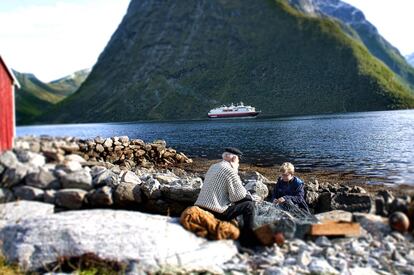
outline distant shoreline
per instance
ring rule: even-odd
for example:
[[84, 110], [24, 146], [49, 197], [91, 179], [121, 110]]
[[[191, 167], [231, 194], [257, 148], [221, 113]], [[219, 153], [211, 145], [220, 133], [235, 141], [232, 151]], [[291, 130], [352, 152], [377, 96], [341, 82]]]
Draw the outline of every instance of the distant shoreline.
[[[26, 124], [16, 125], [18, 127], [27, 127], [50, 126], [59, 126], [79, 124], [140, 124], [163, 123], [174, 123], [197, 122], [202, 122], [209, 121], [214, 122], [231, 121], [235, 121], [239, 120], [243, 121], [243, 118], [229, 119], [224, 118], [214, 119], [208, 118], [206, 113], [206, 117], [190, 119], [190, 118], [183, 119], [161, 120], [142, 120], [120, 121], [103, 121], [77, 122], [55, 123], [51, 122], [47, 124], [39, 123]], [[308, 117], [320, 116], [341, 115], [354, 115], [360, 113], [367, 113], [390, 112], [394, 112], [407, 111], [414, 110], [414, 109], [408, 109], [386, 110], [367, 111], [343, 112], [336, 112], [314, 113], [298, 114], [294, 113], [290, 114], [273, 114], [269, 113], [265, 114], [261, 114], [253, 119], [255, 120], [280, 119], [286, 119]]]

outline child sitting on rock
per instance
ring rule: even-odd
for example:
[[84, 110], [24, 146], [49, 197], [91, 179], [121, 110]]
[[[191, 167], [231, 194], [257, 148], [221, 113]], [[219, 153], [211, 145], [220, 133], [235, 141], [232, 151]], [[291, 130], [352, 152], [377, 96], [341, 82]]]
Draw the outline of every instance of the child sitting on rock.
[[281, 174], [280, 175], [277, 180], [277, 182], [273, 189], [271, 201], [276, 204], [282, 204], [289, 200], [293, 203], [297, 205], [305, 211], [310, 212], [305, 200], [304, 183], [300, 178], [294, 176], [294, 168], [293, 164], [289, 162], [286, 162], [281, 165], [279, 170]]

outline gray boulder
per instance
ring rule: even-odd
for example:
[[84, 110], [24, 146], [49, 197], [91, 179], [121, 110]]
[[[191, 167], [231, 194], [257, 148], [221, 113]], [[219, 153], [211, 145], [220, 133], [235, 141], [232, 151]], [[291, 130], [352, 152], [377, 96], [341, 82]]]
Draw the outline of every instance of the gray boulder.
[[165, 173], [163, 174], [155, 174], [154, 177], [156, 180], [160, 182], [160, 184], [171, 184], [176, 181], [180, 180], [181, 179], [174, 174], [170, 173], [166, 174]]
[[361, 227], [371, 234], [371, 235], [382, 238], [382, 237], [391, 233], [391, 229], [388, 223], [388, 218], [386, 218], [379, 216], [371, 214], [363, 213], [353, 213], [353, 217], [354, 221], [360, 223]]
[[120, 142], [123, 143], [128, 143], [129, 141], [129, 137], [127, 136], [122, 136], [118, 137]]
[[310, 272], [313, 274], [313, 273], [318, 274], [330, 274], [334, 275], [335, 274], [339, 274], [339, 272], [334, 268], [324, 259], [314, 258], [308, 267]]
[[80, 150], [80, 146], [76, 143], [72, 142], [71, 143], [67, 143], [61, 146], [61, 149], [65, 151], [65, 152], [72, 153]]
[[124, 170], [125, 171], [121, 171], [120, 175], [121, 179], [121, 182], [126, 183], [139, 184], [137, 185], [141, 184], [141, 180], [140, 179], [135, 173], [130, 171]]
[[36, 271], [51, 263], [56, 263], [61, 256], [74, 257], [90, 253], [102, 259], [128, 263], [128, 272], [135, 274], [139, 272], [152, 273], [164, 270], [181, 270], [185, 273], [193, 271], [219, 273], [223, 273], [221, 266], [237, 254], [237, 249], [233, 241], [218, 241], [210, 242], [187, 231], [178, 223], [178, 219], [129, 211], [99, 210], [88, 210], [86, 211], [70, 211], [39, 217], [21, 220], [18, 224], [10, 224], [0, 231], [0, 240], [3, 245], [3, 252], [8, 262], [16, 262], [27, 271]]
[[361, 193], [365, 194], [368, 192], [365, 189], [359, 186], [354, 186], [348, 191], [351, 193]]
[[0, 203], [4, 203], [12, 201], [16, 200], [13, 194], [9, 189], [5, 188], [0, 188]]
[[317, 213], [325, 212], [333, 210], [332, 207], [332, 194], [329, 192], [321, 192], [323, 193], [319, 193], [318, 200], [317, 204], [315, 209]]
[[[10, 224], [18, 222], [26, 218], [31, 218], [41, 216], [45, 216], [50, 215], [54, 213], [54, 205], [39, 202], [22, 200], [22, 201], [11, 202], [0, 204], [0, 222]], [[1, 231], [1, 224], [0, 229]]]
[[375, 203], [373, 199], [369, 194], [361, 193], [336, 193], [324, 192], [319, 194], [316, 210], [318, 213], [323, 212], [334, 210], [342, 210], [352, 212], [363, 212], [370, 213], [375, 211]]
[[13, 192], [15, 197], [20, 200], [37, 200], [42, 201], [43, 199], [44, 191], [41, 189], [30, 186], [18, 186], [13, 188]]
[[377, 196], [381, 196], [384, 200], [386, 206], [387, 206], [392, 203], [395, 198], [391, 191], [387, 190], [381, 190], [377, 192]]
[[15, 154], [11, 151], [5, 151], [4, 153], [0, 154], [0, 164], [4, 166], [5, 167], [10, 168], [15, 167], [16, 163], [18, 163], [18, 160]]
[[60, 167], [64, 169], [67, 172], [73, 172], [77, 171], [82, 170], [82, 164], [81, 166], [80, 162], [71, 160], [64, 160], [61, 166]]
[[44, 193], [44, 202], [46, 203], [55, 204], [56, 200], [56, 191], [54, 190], [45, 190]]
[[81, 163], [86, 162], [86, 160], [82, 157], [80, 155], [74, 154], [69, 154], [71, 155], [67, 155], [63, 158], [67, 161], [73, 161]]
[[86, 191], [79, 189], [66, 189], [58, 191], [57, 191], [55, 195], [55, 203], [57, 206], [69, 209], [80, 209], [83, 205], [85, 197], [87, 193]]
[[94, 140], [95, 142], [95, 143], [99, 144], [103, 144], [105, 140], [105, 139], [99, 136], [97, 136], [97, 138], [96, 136]]
[[160, 198], [161, 196], [161, 185], [159, 181], [151, 177], [152, 178], [147, 179], [140, 187], [143, 192], [148, 199], [156, 200]]
[[25, 179], [26, 185], [36, 187], [42, 189], [59, 189], [60, 187], [60, 183], [53, 173], [47, 169], [41, 167], [37, 173], [31, 173], [27, 175]]
[[113, 192], [111, 187], [107, 186], [104, 186], [100, 188], [95, 190], [90, 191], [87, 196], [89, 205], [95, 207], [102, 207], [111, 206], [113, 203], [112, 194]]
[[319, 193], [318, 193], [314, 191], [307, 191], [305, 195], [305, 200], [309, 207], [315, 209], [317, 206], [318, 201], [319, 197]]
[[114, 187], [118, 185], [120, 181], [120, 179], [119, 175], [114, 173], [113, 171], [109, 170], [104, 167], [99, 167], [97, 166], [92, 168], [91, 172], [92, 178], [92, 183], [95, 189], [96, 188], [106, 186]]
[[18, 162], [12, 167], [10, 167], [5, 170], [2, 176], [0, 185], [7, 188], [10, 188], [18, 184], [23, 181], [25, 177], [29, 172], [33, 172], [33, 167], [28, 166], [28, 165]]
[[341, 193], [337, 194], [332, 197], [332, 210], [343, 210], [353, 212], [361, 212], [370, 213], [375, 210], [375, 205], [372, 198], [369, 194], [361, 193]]
[[92, 177], [89, 171], [88, 171], [84, 169], [82, 170], [81, 170], [65, 174], [62, 175], [60, 179], [61, 179], [62, 185], [64, 189], [73, 189], [73, 188], [77, 189], [90, 190], [93, 188], [92, 183]]
[[255, 194], [260, 197], [260, 200], [263, 201], [269, 195], [269, 191], [267, 186], [261, 181], [251, 180], [249, 180], [245, 186], [246, 190], [248, 190], [250, 193]]
[[185, 202], [194, 203], [197, 199], [199, 193], [201, 189], [200, 187], [196, 187], [191, 180], [182, 180], [178, 181], [175, 181], [173, 185], [165, 185], [167, 184], [161, 185], [160, 191], [161, 190], [162, 197], [173, 201], [180, 202]]
[[113, 195], [115, 204], [121, 206], [127, 207], [134, 206], [141, 203], [142, 202], [142, 198], [141, 194], [140, 185], [132, 183], [121, 182], [116, 188]]
[[16, 150], [16, 154], [17, 158], [20, 162], [27, 163], [28, 163], [36, 167], [40, 167], [46, 164], [46, 159], [43, 155], [36, 153], [24, 150]]
[[266, 177], [261, 174], [257, 172], [252, 172], [248, 171], [250, 172], [241, 172], [239, 173], [242, 180], [242, 181], [246, 182], [251, 181], [260, 181], [264, 183], [268, 183], [271, 182]]
[[395, 212], [399, 212], [408, 213], [409, 203], [406, 199], [401, 198], [395, 198], [392, 202], [388, 207], [388, 213], [390, 214]]
[[104, 148], [108, 148], [112, 147], [113, 142], [111, 138], [106, 138], [104, 143], [103, 144]]
[[97, 144], [96, 147], [96, 151], [98, 151], [100, 153], [104, 152], [105, 150], [104, 146], [101, 144]]

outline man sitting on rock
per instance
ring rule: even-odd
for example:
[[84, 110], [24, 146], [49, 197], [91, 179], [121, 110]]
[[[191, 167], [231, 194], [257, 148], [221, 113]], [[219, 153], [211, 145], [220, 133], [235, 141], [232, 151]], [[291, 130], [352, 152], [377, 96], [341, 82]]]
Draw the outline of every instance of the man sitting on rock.
[[243, 216], [243, 226], [241, 229], [241, 236], [240, 240], [243, 244], [248, 245], [253, 244], [254, 240], [253, 228], [254, 228], [255, 205], [250, 195], [244, 187], [238, 174], [239, 162], [239, 158], [243, 153], [235, 147], [225, 148], [225, 152], [222, 155], [223, 161], [212, 165], [206, 173], [204, 182], [195, 205], [214, 214], [215, 217], [221, 220], [229, 221], [241, 215]]
[[280, 166], [279, 170], [281, 174], [277, 181], [276, 185], [274, 186], [271, 201], [276, 204], [282, 204], [289, 201], [297, 205], [305, 211], [309, 212], [309, 209], [307, 205], [305, 200], [304, 183], [299, 177], [294, 176], [294, 168], [293, 164], [289, 162], [285, 162]]

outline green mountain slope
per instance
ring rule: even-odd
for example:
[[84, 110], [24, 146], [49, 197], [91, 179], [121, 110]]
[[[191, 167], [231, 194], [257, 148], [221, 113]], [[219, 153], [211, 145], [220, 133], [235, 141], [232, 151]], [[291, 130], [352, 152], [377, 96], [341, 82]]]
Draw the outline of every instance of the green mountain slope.
[[70, 95], [76, 91], [86, 79], [90, 72], [90, 69], [82, 69], [84, 70], [77, 71], [72, 74], [62, 78], [53, 81], [47, 84], [55, 90], [57, 94], [61, 95], [64, 97], [66, 97]]
[[37, 119], [36, 117], [51, 109], [52, 106], [66, 97], [74, 93], [85, 79], [89, 73], [88, 69], [76, 72], [72, 75], [49, 83], [45, 83], [36, 78], [36, 76], [32, 74], [22, 73], [15, 71], [13, 72], [22, 88], [16, 90], [15, 94], [16, 114], [16, 122], [18, 125], [29, 124]]
[[266, 115], [316, 114], [321, 113], [378, 110], [414, 107], [414, 96], [408, 87], [389, 69], [380, 61], [372, 56], [363, 44], [345, 34], [338, 22], [330, 19], [312, 18], [298, 12], [283, 0], [233, 1], [218, 0], [204, 1], [136, 1], [132, 0], [126, 15], [94, 67], [90, 75], [77, 92], [60, 103], [49, 113], [40, 117], [43, 122], [127, 121], [153, 119], [181, 119], [204, 118], [209, 109], [221, 104], [242, 101], [258, 108]]
[[288, 0], [291, 5], [301, 12], [313, 16], [327, 16], [339, 20], [344, 28], [348, 27], [354, 29], [353, 37], [359, 40], [366, 46], [370, 53], [382, 61], [394, 72], [413, 89], [414, 87], [414, 68], [410, 66], [398, 50], [385, 39], [378, 31], [375, 26], [369, 22], [361, 11], [351, 5], [339, 0], [332, 0], [328, 1], [324, 0]]
[[380, 36], [373, 36], [371, 32], [364, 26], [360, 26], [358, 27], [354, 27], [360, 36], [363, 42], [373, 55], [383, 61], [386, 65], [403, 79], [410, 85], [411, 89], [414, 89], [414, 68], [410, 66], [404, 58], [399, 52], [399, 51], [390, 44]]

